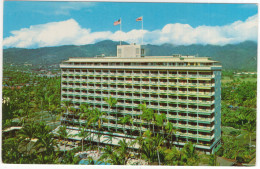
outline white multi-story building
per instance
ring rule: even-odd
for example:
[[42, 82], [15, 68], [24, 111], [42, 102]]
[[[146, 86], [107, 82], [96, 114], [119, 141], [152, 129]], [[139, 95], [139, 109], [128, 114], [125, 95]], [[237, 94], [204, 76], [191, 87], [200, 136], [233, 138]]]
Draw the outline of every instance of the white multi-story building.
[[[112, 112], [104, 116], [105, 119], [102, 124], [103, 132], [106, 135], [120, 135], [120, 137], [135, 138], [140, 135], [139, 131], [144, 132], [149, 129], [147, 124], [141, 118], [142, 113], [138, 107], [139, 104], [146, 103], [147, 107], [153, 109], [155, 113], [165, 113], [167, 121], [172, 123], [177, 132], [175, 134], [177, 140], [172, 143], [178, 146], [182, 147], [186, 142], [190, 141], [194, 143], [197, 149], [210, 153], [220, 146], [221, 132], [221, 67], [218, 62], [205, 57], [185, 56], [178, 55], [166, 56], [144, 56], [144, 51], [139, 44], [117, 46], [117, 57], [87, 58], [71, 58], [60, 65], [62, 75], [61, 89], [62, 101], [71, 101], [76, 108], [83, 103], [87, 103], [93, 107], [99, 109], [103, 112]], [[134, 119], [133, 123], [124, 125], [119, 124], [118, 119], [129, 114]], [[111, 110], [103, 98], [110, 96], [117, 99], [118, 103]], [[76, 124], [70, 119], [63, 119], [68, 126]], [[161, 132], [156, 127], [154, 132]], [[140, 122], [143, 124], [140, 130]], [[78, 128], [74, 125], [73, 130]]]

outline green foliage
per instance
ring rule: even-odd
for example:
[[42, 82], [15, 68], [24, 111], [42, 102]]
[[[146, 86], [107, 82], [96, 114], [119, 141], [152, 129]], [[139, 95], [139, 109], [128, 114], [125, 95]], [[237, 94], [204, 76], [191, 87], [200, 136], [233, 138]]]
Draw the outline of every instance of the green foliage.
[[78, 164], [80, 160], [80, 158], [76, 157], [75, 158], [75, 153], [71, 151], [69, 151], [63, 155], [62, 158], [61, 164]]
[[119, 145], [119, 146], [113, 149], [111, 146], [107, 146], [103, 149], [103, 153], [99, 160], [99, 161], [102, 160], [107, 163], [109, 163], [115, 165], [126, 165], [128, 160], [130, 156], [129, 147], [131, 143], [127, 142], [125, 139], [118, 141]]
[[239, 131], [232, 131], [231, 130], [230, 135], [235, 136], [237, 136], [241, 134], [241, 131], [237, 130]]
[[250, 123], [252, 125], [249, 127], [253, 129], [251, 130], [255, 130], [256, 126], [256, 110], [252, 108], [245, 107], [241, 107], [235, 110], [231, 110], [226, 104], [222, 104], [222, 125], [225, 126], [229, 126], [240, 129], [244, 129], [248, 127], [247, 125]]
[[175, 146], [170, 149], [168, 149], [164, 150], [165, 156], [165, 163], [168, 165], [180, 165], [195, 166], [199, 164], [200, 160], [199, 156], [196, 150], [195, 151], [195, 147], [191, 142], [187, 142], [181, 150], [177, 149]]
[[[33, 124], [35, 123], [25, 125], [18, 133], [18, 135], [20, 139], [15, 138], [8, 138], [3, 140], [3, 158], [2, 158], [4, 163], [21, 164], [50, 164], [57, 163], [56, 159], [57, 161], [58, 156], [54, 149], [57, 145], [52, 133], [50, 133], [49, 127], [45, 125], [47, 124], [41, 122], [41, 123], [37, 124]], [[36, 143], [33, 139], [35, 140], [36, 138]]]
[[218, 150], [217, 155], [219, 155], [230, 159], [234, 159], [238, 161], [239, 162], [246, 163], [244, 162], [249, 162], [254, 156], [255, 149], [250, 149], [250, 147], [245, 145], [246, 146], [240, 146], [238, 141], [235, 137], [229, 136], [224, 136], [222, 137], [223, 141], [223, 144], [219, 151]]
[[3, 97], [4, 101], [2, 110], [3, 118], [2, 122], [4, 127], [8, 126], [9, 120], [15, 118], [20, 118], [20, 121], [24, 116], [26, 119], [30, 119], [29, 117], [34, 115], [34, 112], [46, 110], [51, 111], [56, 111], [53, 109], [57, 109], [57, 105], [60, 105], [60, 77], [49, 78], [47, 77], [41, 77], [33, 74], [22, 72], [4, 70], [3, 73], [4, 78], [9, 78], [9, 80], [3, 80]]
[[211, 154], [209, 160], [209, 165], [212, 166], [216, 166], [217, 164], [217, 158], [216, 154]]
[[247, 107], [256, 108], [256, 95], [257, 85], [255, 82], [251, 82], [247, 81], [247, 82], [244, 81], [242, 82], [238, 80], [234, 80], [231, 82], [226, 84], [222, 87], [222, 91], [221, 95], [222, 99], [223, 100], [227, 103], [234, 106], [240, 106]]

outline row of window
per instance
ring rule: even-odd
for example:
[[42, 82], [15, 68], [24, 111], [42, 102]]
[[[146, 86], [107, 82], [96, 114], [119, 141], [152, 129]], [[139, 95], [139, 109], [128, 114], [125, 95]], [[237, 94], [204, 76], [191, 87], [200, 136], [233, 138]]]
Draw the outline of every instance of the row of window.
[[134, 75], [138, 74], [149, 75], [165, 75], [169, 74], [170, 75], [200, 75], [213, 75], [213, 72], [211, 71], [183, 71], [169, 70], [165, 71], [161, 70], [149, 70], [151, 71], [143, 70], [120, 70], [114, 69], [116, 70], [111, 70], [103, 69], [105, 70], [99, 69], [67, 69], [63, 68], [62, 71], [62, 73], [76, 73], [93, 74], [121, 74]]
[[210, 63], [190, 62], [140, 62], [142, 63], [136, 62], [64, 62], [61, 64], [65, 65], [78, 66], [210, 66], [214, 65], [214, 63]]
[[[112, 92], [107, 91], [103, 91], [103, 92], [98, 90], [94, 91], [95, 90], [76, 90], [68, 89], [70, 90], [64, 89], [62, 89], [62, 94], [66, 94], [79, 95], [99, 95], [103, 96], [104, 95], [108, 95], [122, 97], [120, 96], [135, 97], [144, 97], [165, 98], [169, 98], [173, 99], [178, 97], [177, 96], [173, 96], [169, 95], [170, 96], [165, 95], [155, 94], [145, 94], [133, 93], [116, 92], [118, 93], [111, 91]], [[197, 94], [210, 94], [214, 91], [200, 89], [198, 90], [188, 89], [190, 90], [184, 90], [178, 89], [180, 90], [171, 90], [168, 92], [174, 92], [178, 93], [178, 92], [182, 93]], [[158, 92], [158, 93], [162, 91], [163, 94], [166, 91], [163, 89], [159, 89], [161, 90], [153, 90], [153, 92]], [[184, 97], [180, 96], [177, 98], [186, 98], [186, 96]], [[130, 89], [124, 88], [127, 90], [132, 90]], [[190, 95], [189, 97], [193, 99], [192, 95], [191, 97]], [[146, 91], [146, 89], [142, 89], [145, 91]], [[110, 89], [113, 90], [113, 88]], [[120, 90], [120, 88], [117, 89]], [[193, 98], [196, 99], [196, 97]], [[139, 90], [141, 89], [136, 89]], [[147, 90], [149, 91], [148, 88]], [[123, 87], [122, 89], [124, 89]], [[116, 91], [116, 88], [115, 89]]]
[[[213, 110], [215, 106], [213, 104], [209, 106], [191, 105], [187, 103], [188, 104], [176, 104], [172, 103], [154, 102], [147, 102], [147, 106], [148, 105], [152, 107], [167, 107], [177, 109], [197, 109], [206, 111], [209, 110]], [[89, 98], [81, 97], [83, 98], [78, 97], [76, 98], [63, 96], [63, 100], [67, 100], [83, 102], [90, 102], [95, 103], [106, 104], [106, 102], [101, 100], [99, 97], [99, 99]], [[118, 100], [117, 105], [122, 105], [129, 106], [127, 105], [134, 106], [140, 106], [138, 105], [143, 103], [142, 99], [141, 101], [125, 100], [124, 100]]]

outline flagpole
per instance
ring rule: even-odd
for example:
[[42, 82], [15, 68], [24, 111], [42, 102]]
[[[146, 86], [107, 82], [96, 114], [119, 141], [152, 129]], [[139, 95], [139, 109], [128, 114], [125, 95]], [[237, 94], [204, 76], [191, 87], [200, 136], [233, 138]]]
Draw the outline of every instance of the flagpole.
[[120, 45], [121, 47], [121, 43], [122, 33], [122, 27], [121, 29], [122, 21], [120, 16], [120, 36], [121, 34], [120, 39]]
[[143, 44], [143, 15], [142, 17], [142, 46]]

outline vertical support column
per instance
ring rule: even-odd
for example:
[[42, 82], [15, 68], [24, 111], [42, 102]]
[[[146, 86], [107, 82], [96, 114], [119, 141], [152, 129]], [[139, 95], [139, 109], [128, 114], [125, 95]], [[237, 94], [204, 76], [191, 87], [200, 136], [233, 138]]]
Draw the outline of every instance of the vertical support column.
[[[186, 108], [188, 111], [189, 105], [188, 98], [189, 100], [188, 93], [188, 71], [186, 71], [186, 79], [187, 77], [186, 82], [186, 94], [187, 94], [186, 99], [187, 105], [186, 103]], [[186, 133], [188, 136], [189, 132], [189, 128], [188, 126], [189, 124], [189, 119], [188, 118], [189, 114], [187, 110], [186, 113], [186, 119], [187, 117], [186, 125], [187, 123]], [[187, 136], [187, 142], [188, 140], [189, 142], [189, 137]]]
[[197, 114], [197, 144], [199, 142], [198, 138], [199, 134], [198, 127], [199, 129], [199, 122], [198, 124], [199, 118], [198, 112], [199, 106], [198, 104], [199, 100], [199, 96], [198, 98], [199, 94], [199, 87], [198, 89], [199, 82], [199, 78], [198, 80], [199, 75], [199, 71], [197, 71], [197, 78], [196, 79], [197, 83], [196, 81], [197, 86], [196, 91], [197, 89], [197, 105], [196, 103], [197, 107], [197, 112], [196, 110]]
[[[178, 111], [179, 108], [179, 93], [178, 95], [179, 91], [179, 72], [180, 71], [176, 70], [176, 91], [177, 93], [176, 94], [178, 102], [177, 103], [177, 107], [178, 109], [176, 110], [177, 118], [176, 122], [177, 126], [177, 129], [181, 129], [179, 127], [179, 110]], [[182, 132], [179, 131], [180, 134]], [[182, 134], [178, 135], [180, 136]]]

